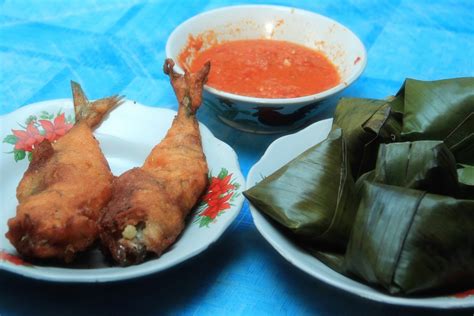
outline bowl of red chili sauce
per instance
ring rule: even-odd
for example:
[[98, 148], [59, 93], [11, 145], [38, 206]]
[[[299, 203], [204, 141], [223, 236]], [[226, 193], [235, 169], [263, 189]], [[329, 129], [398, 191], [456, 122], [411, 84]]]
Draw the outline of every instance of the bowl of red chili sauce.
[[258, 133], [278, 133], [302, 127], [315, 121], [322, 110], [335, 104], [340, 93], [360, 76], [366, 65], [367, 57], [365, 47], [356, 35], [338, 22], [313, 12], [293, 8], [267, 5], [242, 5], [222, 8], [202, 13], [184, 22], [173, 31], [166, 44], [166, 55], [178, 62], [175, 67], [177, 71], [189, 70], [196, 71], [207, 61], [211, 61], [211, 69], [205, 89], [203, 98], [205, 106], [211, 108], [222, 121], [238, 129]]

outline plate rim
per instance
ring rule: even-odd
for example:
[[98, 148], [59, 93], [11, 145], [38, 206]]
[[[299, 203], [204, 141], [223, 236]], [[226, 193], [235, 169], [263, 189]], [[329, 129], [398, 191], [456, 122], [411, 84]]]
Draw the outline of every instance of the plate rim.
[[[113, 266], [109, 267], [88, 269], [86, 268], [70, 268], [58, 266], [32, 266], [15, 265], [4, 260], [0, 260], [0, 270], [20, 276], [37, 280], [55, 282], [84, 283], [94, 283], [117, 282], [127, 280], [161, 272], [178, 265], [189, 259], [194, 257], [202, 253], [217, 241], [234, 221], [240, 213], [245, 199], [242, 193], [246, 187], [246, 180], [242, 173], [238, 156], [231, 146], [216, 137], [206, 125], [199, 121], [201, 135], [207, 134], [208, 140], [213, 144], [218, 145], [221, 153], [226, 153], [228, 163], [225, 167], [232, 166], [232, 173], [241, 186], [236, 190], [239, 194], [233, 203], [232, 208], [226, 211], [227, 217], [226, 221], [219, 221], [223, 224], [213, 228], [216, 229], [214, 236], [206, 243], [198, 245], [185, 255], [175, 261], [171, 261], [163, 265], [155, 266], [148, 261], [139, 265], [135, 265], [128, 267]], [[27, 111], [35, 110], [40, 111], [42, 107], [56, 107], [62, 109], [64, 105], [72, 104], [72, 98], [60, 98], [56, 99], [45, 100], [25, 105], [18, 108], [13, 111], [0, 115], [0, 122], [6, 122], [11, 116], [32, 114]], [[139, 107], [142, 111], [155, 112], [166, 112], [170, 115], [176, 115], [178, 112], [172, 109], [154, 106], [147, 106], [133, 100], [125, 99], [124, 103], [120, 106], [127, 106]], [[51, 271], [44, 271], [35, 270], [35, 267], [42, 268], [50, 268], [57, 269], [61, 272]], [[101, 275], [99, 271], [109, 269], [108, 273]], [[70, 272], [87, 272], [86, 274], [80, 273], [75, 274]], [[159, 260], [159, 257], [152, 260]]]
[[[448, 309], [474, 307], [474, 296], [459, 299], [452, 296], [444, 296], [425, 298], [412, 298], [392, 296], [377, 290], [368, 285], [349, 278], [341, 274], [342, 277], [368, 287], [368, 289], [357, 289], [349, 284], [324, 275], [324, 271], [320, 271], [312, 269], [275, 241], [273, 235], [274, 233], [267, 230], [263, 225], [269, 225], [275, 228], [275, 225], [270, 221], [248, 200], [251, 215], [254, 223], [258, 231], [271, 246], [286, 260], [296, 267], [314, 278], [334, 287], [356, 296], [376, 302], [408, 307]], [[246, 187], [251, 189], [258, 181], [258, 176], [259, 169], [277, 148], [292, 139], [313, 132], [320, 132], [327, 124], [332, 124], [333, 118], [330, 118], [318, 121], [297, 132], [283, 136], [273, 141], [267, 148], [262, 156], [250, 169], [247, 176]], [[304, 253], [290, 240], [277, 231], [276, 235], [292, 244], [295, 250]], [[304, 147], [308, 148], [321, 142], [316, 142]], [[315, 257], [311, 256], [312, 260], [323, 263]], [[448, 298], [448, 301], [439, 301], [438, 299]], [[327, 136], [325, 134], [323, 141]]]

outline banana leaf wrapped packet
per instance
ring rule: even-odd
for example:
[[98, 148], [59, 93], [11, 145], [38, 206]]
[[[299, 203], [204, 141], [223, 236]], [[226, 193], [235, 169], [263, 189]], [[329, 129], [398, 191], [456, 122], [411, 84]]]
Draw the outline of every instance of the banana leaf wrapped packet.
[[356, 179], [364, 173], [372, 169], [375, 165], [375, 159], [379, 144], [384, 143], [399, 141], [401, 140], [402, 120], [401, 114], [392, 110], [388, 101], [385, 100], [342, 98], [338, 104], [335, 111], [334, 122], [334, 127], [342, 128], [347, 139], [348, 155], [351, 166], [352, 173]]
[[407, 79], [395, 98], [389, 104], [395, 112], [403, 113], [403, 120], [402, 139], [407, 140], [444, 140], [449, 148], [454, 154], [458, 163], [474, 164], [474, 77], [467, 77], [432, 81], [423, 81], [411, 79]]
[[422, 191], [375, 183], [365, 182], [361, 194], [361, 200], [345, 259], [345, 264], [348, 271], [368, 282], [384, 288], [393, 294], [413, 294], [435, 289], [446, 291], [464, 289], [474, 286], [474, 200], [460, 200], [447, 196], [431, 194]]
[[259, 209], [295, 234], [297, 238], [311, 244], [316, 243], [324, 248], [345, 249], [356, 211], [352, 206], [354, 197], [354, 182], [350, 170], [345, 139], [341, 129], [337, 128], [331, 131], [326, 140], [310, 148], [252, 188], [244, 192], [245, 196]]
[[[376, 167], [372, 173], [371, 180], [377, 182], [402, 187], [428, 191], [428, 192], [453, 196], [457, 195], [459, 191], [458, 180], [455, 157], [442, 141], [427, 141], [422, 141], [382, 144], [379, 149], [377, 157]], [[365, 178], [360, 178], [360, 182]]]
[[[375, 169], [361, 177], [356, 184], [360, 198], [356, 219], [344, 260], [344, 273], [352, 274], [372, 284], [383, 287], [392, 294], [413, 294], [435, 289], [445, 290], [474, 286], [474, 199], [455, 199], [461, 194], [455, 160], [453, 155], [442, 141], [416, 141], [400, 143], [382, 144], [379, 150]], [[466, 169], [465, 181], [469, 182], [471, 175], [466, 174], [471, 170]]]
[[[312, 174], [318, 181], [299, 181], [302, 175], [314, 172], [309, 165], [305, 168], [295, 162], [297, 158], [266, 179], [244, 193], [252, 204], [294, 233], [295, 239], [312, 254], [331, 268], [347, 276], [361, 280], [397, 295], [413, 295], [435, 291], [447, 292], [474, 286], [474, 78], [459, 78], [429, 82], [407, 79], [397, 96], [390, 100], [342, 99], [337, 106], [332, 131], [326, 142], [342, 129], [344, 164], [325, 158], [317, 162], [318, 156], [313, 157], [313, 162], [325, 176]], [[327, 248], [335, 242], [328, 237], [324, 240], [301, 238], [301, 233], [286, 216], [299, 217], [299, 227], [306, 227], [303, 234], [313, 237], [320, 234], [309, 221], [332, 218], [335, 205], [343, 205], [344, 237], [337, 240], [337, 248]], [[343, 186], [341, 182], [330, 191], [324, 183], [330, 179], [340, 179], [340, 175], [349, 173], [353, 176]], [[307, 217], [300, 214], [311, 214], [316, 207], [318, 216]], [[325, 204], [313, 202], [325, 199]], [[306, 192], [311, 192], [311, 198], [307, 199]], [[329, 228], [337, 231], [338, 224]], [[287, 183], [294, 183], [290, 191]]]
[[[378, 144], [399, 139], [401, 129], [401, 117], [395, 117], [386, 101], [367, 99], [343, 99], [337, 106], [333, 128], [326, 140], [309, 149], [244, 193], [244, 194], [257, 208], [294, 234], [297, 239], [305, 242], [305, 247], [336, 251], [332, 254], [321, 253], [315, 249], [315, 254], [332, 257], [343, 254], [347, 245], [348, 237], [354, 221], [356, 199], [354, 195], [354, 181], [353, 172], [358, 173], [375, 165], [375, 161], [370, 153], [378, 150]], [[365, 161], [358, 156], [371, 157]]]

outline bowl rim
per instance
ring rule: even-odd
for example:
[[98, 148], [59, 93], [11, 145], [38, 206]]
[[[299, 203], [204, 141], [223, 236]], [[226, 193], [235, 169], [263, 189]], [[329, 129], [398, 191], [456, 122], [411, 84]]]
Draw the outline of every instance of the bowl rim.
[[[264, 10], [267, 9], [288, 10], [298, 14], [310, 15], [330, 22], [346, 30], [353, 39], [356, 45], [360, 46], [361, 52], [358, 63], [358, 67], [355, 72], [350, 75], [346, 80], [342, 80], [339, 84], [329, 89], [314, 94], [293, 98], [261, 98], [241, 95], [223, 91], [204, 84], [204, 90], [219, 97], [232, 100], [246, 103], [263, 104], [276, 104], [274, 105], [308, 103], [324, 99], [329, 96], [334, 95], [348, 87], [359, 78], [365, 69], [367, 64], [367, 51], [365, 46], [358, 36], [350, 29], [339, 22], [321, 14], [311, 11], [294, 7], [275, 5], [251, 5], [238, 5], [226, 6], [202, 12], [187, 19], [178, 25], [171, 33], [168, 37], [165, 48], [165, 53], [167, 58], [171, 58], [175, 57], [171, 53], [172, 40], [177, 37], [177, 33], [186, 25], [195, 21], [217, 13], [243, 8]], [[182, 73], [184, 72], [177, 62], [174, 67], [177, 72]]]

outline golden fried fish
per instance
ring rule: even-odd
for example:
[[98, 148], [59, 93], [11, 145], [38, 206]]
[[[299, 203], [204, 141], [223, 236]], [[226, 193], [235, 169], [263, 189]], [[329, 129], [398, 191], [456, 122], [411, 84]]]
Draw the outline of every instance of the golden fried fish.
[[55, 258], [69, 262], [73, 260], [76, 254], [90, 247], [99, 236], [98, 220], [103, 209], [111, 198], [113, 176], [97, 141], [92, 134], [92, 129], [98, 125], [109, 110], [121, 103], [121, 99], [116, 96], [89, 102], [78, 84], [72, 81], [72, 85], [76, 123], [65, 135], [53, 143], [45, 140], [33, 149], [33, 158], [17, 188], [17, 198], [19, 202], [15, 216], [8, 221], [9, 231], [5, 234], [21, 255], [31, 258]]
[[105, 210], [100, 222], [101, 230], [100, 237], [105, 250], [109, 253], [115, 261], [122, 265], [136, 264], [142, 262], [148, 254], [161, 255], [176, 239], [184, 228], [185, 218], [208, 186], [208, 167], [202, 147], [198, 121], [195, 114], [201, 103], [202, 89], [210, 69], [209, 62], [197, 73], [178, 74], [173, 71], [174, 61], [167, 59], [164, 66], [164, 72], [169, 76], [179, 103], [178, 113], [164, 139], [153, 148], [142, 167], [129, 170], [113, 181], [113, 196]]

